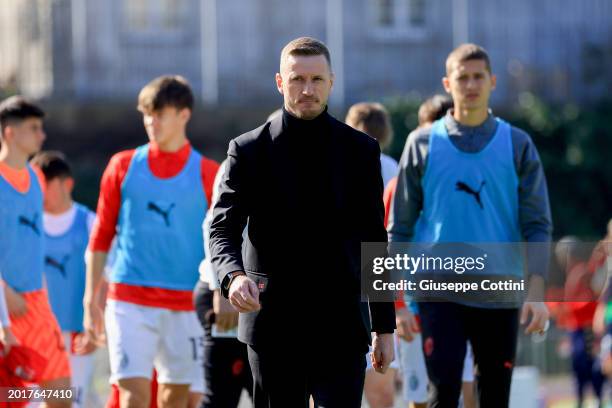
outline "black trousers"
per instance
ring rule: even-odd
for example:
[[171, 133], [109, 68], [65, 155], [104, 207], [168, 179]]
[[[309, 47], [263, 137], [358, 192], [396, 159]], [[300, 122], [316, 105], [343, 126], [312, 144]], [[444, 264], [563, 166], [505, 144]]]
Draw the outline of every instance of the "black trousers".
[[418, 304], [422, 329], [423, 349], [430, 383], [428, 408], [457, 408], [461, 389], [463, 364], [466, 351], [466, 341], [470, 341], [474, 354], [477, 375], [478, 395], [481, 408], [507, 408], [509, 404], [510, 387], [516, 351], [518, 328], [519, 310], [515, 308], [509, 309], [490, 309], [473, 307], [447, 302], [424, 302]]
[[215, 338], [211, 336], [211, 324], [214, 320], [214, 315], [212, 311], [213, 293], [206, 283], [199, 281], [194, 292], [194, 301], [198, 317], [205, 331], [204, 360], [204, 368], [205, 392], [200, 408], [234, 408], [238, 406], [243, 388], [252, 394], [252, 375], [248, 361], [246, 345], [233, 338]]
[[284, 340], [288, 343], [277, 347], [248, 347], [248, 356], [253, 374], [254, 386], [254, 408], [307, 408], [311, 394], [317, 408], [360, 408], [365, 376], [365, 353], [361, 351], [341, 349], [331, 346], [329, 351], [316, 351], [290, 343], [291, 336], [287, 335]]

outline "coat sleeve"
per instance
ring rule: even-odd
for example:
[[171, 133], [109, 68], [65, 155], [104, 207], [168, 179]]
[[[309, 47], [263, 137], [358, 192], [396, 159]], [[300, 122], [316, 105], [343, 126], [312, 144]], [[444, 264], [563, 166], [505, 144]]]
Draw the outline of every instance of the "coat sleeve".
[[247, 222], [246, 199], [245, 160], [238, 143], [233, 139], [229, 146], [225, 172], [221, 179], [217, 199], [213, 208], [213, 216], [210, 226], [210, 239], [211, 261], [218, 277], [222, 294], [227, 297], [222, 284], [226, 276], [232, 271], [244, 271], [241, 251], [243, 238], [242, 234]]

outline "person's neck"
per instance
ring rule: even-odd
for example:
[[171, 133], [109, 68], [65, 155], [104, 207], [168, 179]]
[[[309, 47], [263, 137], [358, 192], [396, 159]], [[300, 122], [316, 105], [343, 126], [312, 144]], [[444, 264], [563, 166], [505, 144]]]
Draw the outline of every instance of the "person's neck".
[[155, 142], [157, 149], [162, 152], [168, 153], [172, 153], [176, 152], [186, 145], [188, 141], [185, 134], [182, 134], [171, 137], [167, 141], [163, 142]]
[[12, 168], [20, 170], [26, 167], [28, 159], [28, 155], [18, 151], [14, 150], [9, 151], [9, 149], [3, 144], [0, 150], [0, 161]]
[[453, 111], [453, 116], [456, 121], [462, 125], [467, 126], [473, 127], [478, 126], [485, 122], [488, 116], [488, 108], [475, 110], [463, 109], [460, 107], [456, 107]]
[[45, 209], [45, 212], [52, 215], [61, 215], [67, 212], [72, 208], [73, 204], [73, 203], [72, 199], [68, 199], [66, 200], [62, 200], [62, 202], [57, 205], [57, 206]]

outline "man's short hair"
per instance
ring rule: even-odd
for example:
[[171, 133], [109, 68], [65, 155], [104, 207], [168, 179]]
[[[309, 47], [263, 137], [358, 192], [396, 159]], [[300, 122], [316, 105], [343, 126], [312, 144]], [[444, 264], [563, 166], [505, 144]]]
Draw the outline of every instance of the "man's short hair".
[[327, 47], [323, 42], [311, 37], [301, 37], [291, 41], [282, 49], [280, 63], [282, 64], [285, 59], [290, 55], [297, 56], [310, 56], [323, 55], [326, 59], [331, 71], [331, 59], [329, 51]]
[[138, 109], [143, 112], [152, 112], [161, 110], [166, 107], [173, 107], [179, 110], [186, 108], [193, 111], [194, 97], [191, 88], [188, 82], [184, 77], [177, 75], [167, 75], [156, 78], [143, 87], [138, 96]]
[[19, 123], [29, 118], [45, 118], [45, 113], [41, 108], [32, 102], [22, 96], [16, 95], [6, 99], [0, 103], [0, 137], [3, 133], [5, 128], [9, 125]]
[[453, 107], [453, 100], [449, 96], [438, 94], [429, 98], [420, 105], [418, 112], [418, 118], [419, 126], [423, 126], [429, 123], [432, 123], [444, 116], [449, 109]]
[[72, 172], [71, 167], [64, 154], [58, 151], [41, 151], [34, 156], [31, 161], [31, 164], [40, 168], [47, 182], [57, 178], [63, 179], [72, 177]]
[[382, 104], [378, 103], [363, 102], [352, 105], [346, 116], [345, 122], [349, 125], [362, 131], [377, 140], [382, 148], [386, 147], [390, 142], [392, 138], [392, 129], [389, 115], [387, 110]]
[[466, 43], [460, 45], [449, 54], [446, 61], [446, 72], [448, 76], [451, 73], [457, 63], [459, 63], [471, 60], [480, 60], [484, 61], [488, 72], [491, 73], [491, 67], [489, 55], [483, 47], [472, 43]]

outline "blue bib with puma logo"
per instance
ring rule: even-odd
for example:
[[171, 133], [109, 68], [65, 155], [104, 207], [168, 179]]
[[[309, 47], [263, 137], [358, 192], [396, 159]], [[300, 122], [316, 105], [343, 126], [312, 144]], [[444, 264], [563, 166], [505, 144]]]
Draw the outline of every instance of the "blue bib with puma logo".
[[0, 274], [3, 280], [14, 290], [21, 293], [34, 291], [42, 289], [42, 280], [44, 256], [44, 234], [42, 222], [43, 212], [43, 194], [36, 175], [29, 165], [28, 170], [30, 181], [30, 189], [25, 193], [21, 193], [14, 189], [4, 178], [0, 176]]
[[[520, 242], [518, 179], [513, 159], [511, 126], [506, 122], [497, 118], [497, 126], [495, 134], [489, 142], [481, 151], [474, 153], [460, 151], [451, 141], [444, 123], [444, 119], [440, 119], [432, 125], [425, 173], [421, 181], [423, 192], [423, 209], [416, 223], [414, 241], [425, 244], [446, 243], [497, 243]], [[523, 276], [522, 257], [515, 250], [500, 245], [497, 254], [508, 259], [490, 259], [502, 267], [492, 271], [504, 275]], [[492, 272], [489, 268], [487, 274]]]
[[151, 171], [148, 164], [149, 144], [136, 149], [121, 188], [121, 208], [119, 212], [116, 252], [116, 259], [109, 277], [111, 282], [175, 290], [192, 290], [199, 277], [198, 267], [204, 256], [204, 247], [202, 225], [208, 207], [201, 174], [201, 155], [192, 150], [185, 166], [176, 176], [164, 179], [156, 177]]
[[57, 319], [62, 331], [81, 332], [83, 319], [83, 299], [85, 287], [85, 252], [87, 248], [89, 236], [87, 222], [88, 214], [92, 212], [80, 204], [75, 204], [76, 214], [72, 225], [64, 234], [57, 236], [46, 235], [45, 266], [44, 270], [50, 305]]

